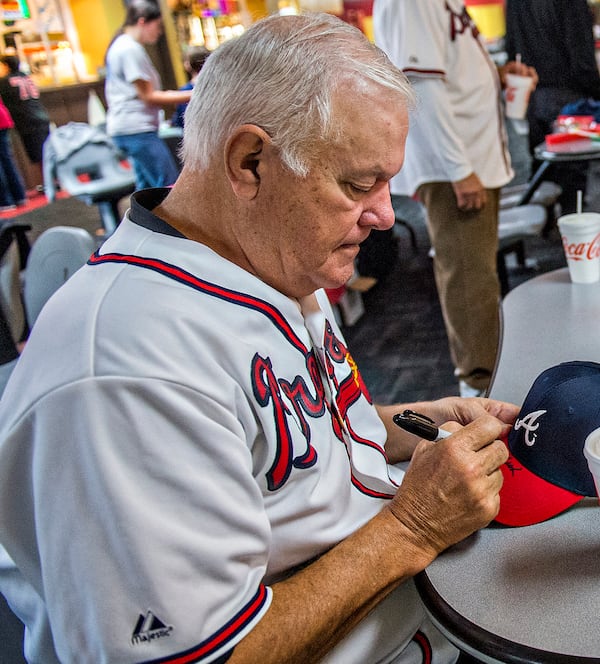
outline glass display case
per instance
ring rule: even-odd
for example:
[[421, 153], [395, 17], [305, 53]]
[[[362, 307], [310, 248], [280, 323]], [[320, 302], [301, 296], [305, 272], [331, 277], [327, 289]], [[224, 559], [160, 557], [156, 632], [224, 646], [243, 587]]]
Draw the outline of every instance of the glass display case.
[[197, 46], [202, 45], [212, 51], [221, 43], [240, 35], [249, 24], [250, 20], [244, 0], [179, 0], [172, 3], [171, 9], [174, 19], [179, 43], [188, 46]]
[[23, 67], [32, 77], [39, 87], [53, 86], [89, 80], [80, 51], [77, 33], [73, 26], [68, 3], [61, 0], [1, 0], [0, 5], [2, 24], [2, 37], [0, 48], [1, 52], [13, 52], [18, 55]]

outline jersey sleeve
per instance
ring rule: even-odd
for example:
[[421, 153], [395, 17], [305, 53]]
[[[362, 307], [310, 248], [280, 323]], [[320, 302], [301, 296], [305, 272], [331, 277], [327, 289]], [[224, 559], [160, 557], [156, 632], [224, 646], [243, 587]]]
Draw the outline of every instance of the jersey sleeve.
[[[194, 662], [216, 662], [247, 634], [266, 612], [272, 592], [263, 585], [271, 529], [264, 511], [262, 496], [252, 474], [252, 458], [241, 423], [235, 414], [235, 394], [230, 410], [190, 388], [164, 381], [104, 377], [73, 384], [45, 397], [32, 415], [21, 420], [19, 440], [32, 439], [31, 450], [35, 450], [34, 475], [22, 499], [35, 503], [36, 524], [28, 524], [46, 563], [39, 579], [29, 578], [45, 600], [59, 661], [171, 662], [185, 654]], [[27, 562], [27, 551], [11, 550], [10, 554], [23, 571], [37, 567]], [[9, 442], [2, 462], [11, 463], [11, 458]]]
[[446, 72], [446, 44], [449, 37], [448, 16], [443, 3], [438, 0], [379, 0], [374, 9], [374, 31], [376, 43], [383, 49], [394, 64], [408, 75], [428, 77], [444, 77]]
[[153, 81], [153, 66], [149, 57], [141, 45], [139, 48], [131, 48], [125, 53], [121, 54], [121, 65], [124, 78], [128, 83], [132, 83], [137, 80]]

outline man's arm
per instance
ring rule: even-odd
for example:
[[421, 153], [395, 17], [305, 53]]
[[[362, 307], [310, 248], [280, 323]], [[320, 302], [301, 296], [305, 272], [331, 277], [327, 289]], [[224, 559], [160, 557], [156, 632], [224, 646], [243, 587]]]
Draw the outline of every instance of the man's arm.
[[138, 97], [143, 101], [150, 104], [158, 106], [165, 105], [173, 105], [190, 102], [192, 90], [159, 90], [155, 89], [150, 81], [139, 79], [134, 82]]
[[504, 425], [494, 417], [483, 416], [438, 444], [423, 441], [416, 447], [412, 463], [396, 496], [377, 516], [309, 566], [288, 579], [273, 585], [273, 604], [258, 625], [236, 647], [229, 662], [233, 664], [261, 662], [267, 664], [316, 662], [349, 633], [365, 615], [396, 587], [422, 570], [443, 550], [490, 522], [497, 513], [499, 504], [498, 494], [502, 481], [498, 468], [506, 460], [507, 452], [504, 444], [496, 440]]

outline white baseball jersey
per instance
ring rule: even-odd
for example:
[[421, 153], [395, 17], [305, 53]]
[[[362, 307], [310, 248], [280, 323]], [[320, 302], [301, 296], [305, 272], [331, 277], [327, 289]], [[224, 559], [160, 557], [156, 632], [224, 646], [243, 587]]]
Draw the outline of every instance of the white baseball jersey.
[[[144, 209], [135, 198], [152, 210], [167, 190], [135, 194], [131, 215], [146, 226], [126, 218], [97, 254], [57, 292], [43, 310], [0, 404], [0, 542], [10, 557], [0, 558], [0, 588], [27, 626], [27, 653], [34, 662], [221, 662], [269, 609], [271, 584], [329, 549], [374, 515], [403, 479], [403, 469], [388, 466], [382, 447], [386, 435], [322, 291], [296, 302], [203, 246], [186, 239]], [[402, 585], [329, 656], [328, 662], [422, 662], [424, 635], [437, 663], [453, 661], [456, 652], [427, 624], [412, 582]]]
[[416, 112], [411, 114], [403, 168], [391, 183], [392, 193], [412, 195], [421, 184], [428, 182], [451, 182], [461, 180], [474, 171], [486, 188], [499, 188], [513, 178], [504, 123], [500, 84], [495, 64], [490, 58], [477, 28], [469, 16], [461, 0], [375, 0], [373, 11], [375, 41], [397, 67], [403, 70], [413, 84], [418, 100]]

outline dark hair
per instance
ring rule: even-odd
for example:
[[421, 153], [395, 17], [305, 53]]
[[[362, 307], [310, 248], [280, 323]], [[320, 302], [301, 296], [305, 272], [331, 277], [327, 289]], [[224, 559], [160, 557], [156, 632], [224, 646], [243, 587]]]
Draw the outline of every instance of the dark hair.
[[187, 53], [186, 58], [189, 64], [191, 70], [195, 75], [201, 70], [206, 60], [210, 54], [210, 51], [206, 48], [202, 46], [191, 47]]
[[106, 54], [114, 42], [124, 31], [125, 27], [136, 25], [139, 19], [143, 19], [150, 21], [158, 19], [162, 17], [161, 11], [159, 5], [153, 0], [129, 0], [126, 4], [126, 14], [125, 19], [122, 25], [113, 36], [106, 49], [105, 56], [105, 65], [106, 63]]
[[161, 11], [159, 5], [152, 0], [131, 0], [127, 4], [126, 16], [122, 27], [135, 25], [141, 17], [142, 18], [149, 21], [161, 18]]
[[19, 73], [20, 69], [20, 62], [18, 57], [14, 55], [2, 55], [0, 58], [0, 62], [6, 65], [11, 73]]

